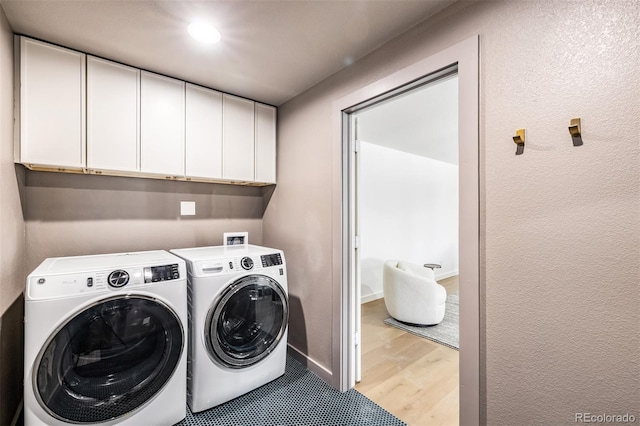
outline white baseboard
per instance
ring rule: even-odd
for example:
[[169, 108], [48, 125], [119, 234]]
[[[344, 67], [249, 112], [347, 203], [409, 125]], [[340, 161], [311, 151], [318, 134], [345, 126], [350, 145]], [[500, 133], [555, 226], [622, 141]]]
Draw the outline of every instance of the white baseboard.
[[333, 374], [326, 368], [290, 344], [288, 344], [289, 354], [295, 359], [302, 363], [308, 369], [314, 373], [318, 376], [324, 381], [330, 385], [333, 383]]
[[439, 272], [434, 274], [435, 276], [436, 281], [442, 280], [448, 278], [459, 275], [459, 271], [457, 270], [448, 270], [450, 271], [445, 271]]
[[365, 303], [379, 299], [383, 297], [383, 293], [382, 291], [367, 295], [361, 297], [361, 304]]

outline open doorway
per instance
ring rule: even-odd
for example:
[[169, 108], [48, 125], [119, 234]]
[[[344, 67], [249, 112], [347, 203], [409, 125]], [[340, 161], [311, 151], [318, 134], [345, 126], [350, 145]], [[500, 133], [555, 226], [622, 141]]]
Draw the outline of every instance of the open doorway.
[[459, 267], [458, 236], [459, 207], [458, 162], [458, 75], [453, 73], [385, 101], [352, 114], [351, 119], [356, 121], [358, 142], [357, 217], [360, 241], [361, 297], [363, 302], [379, 299], [382, 295], [382, 265], [386, 259], [399, 259], [418, 264], [437, 264], [441, 268], [434, 268], [436, 280], [457, 276]]
[[[458, 224], [459, 220], [458, 149], [458, 81], [456, 69], [452, 69], [447, 73], [440, 73], [432, 79], [427, 77], [422, 84], [383, 101], [353, 112], [350, 116], [355, 148], [354, 175], [354, 221], [358, 242], [354, 264], [356, 284], [360, 289], [361, 312], [355, 324], [361, 335], [356, 356], [356, 389], [409, 424], [457, 424], [459, 364], [458, 353], [458, 282], [459, 252]], [[417, 290], [405, 295], [404, 286], [383, 288], [383, 275], [389, 281], [388, 271], [383, 273], [385, 263], [394, 265], [409, 264], [419, 271], [415, 283]], [[427, 312], [441, 289], [447, 290], [446, 315], [438, 324], [427, 327], [407, 326], [402, 320], [425, 324], [435, 312]], [[386, 304], [395, 296], [405, 299], [397, 306]], [[404, 293], [387, 295], [390, 289]]]
[[345, 390], [355, 387], [357, 374], [356, 370], [360, 338], [357, 320], [360, 314], [360, 287], [355, 285], [359, 268], [354, 267], [359, 242], [357, 237], [353, 199], [356, 187], [353, 174], [357, 157], [354, 153], [358, 148], [350, 145], [355, 129], [350, 123], [350, 115], [358, 111], [424, 84], [426, 79], [434, 80], [456, 70], [458, 75], [458, 90], [459, 216], [459, 290], [460, 321], [459, 382], [459, 424], [479, 424], [482, 416], [480, 404], [481, 387], [480, 324], [480, 249], [481, 245], [479, 176], [478, 83], [478, 36], [474, 36], [334, 101], [334, 169], [333, 173], [334, 201], [332, 234], [334, 243], [334, 263], [333, 274], [334, 292], [333, 347], [332, 367], [334, 372], [333, 382], [338, 389]]

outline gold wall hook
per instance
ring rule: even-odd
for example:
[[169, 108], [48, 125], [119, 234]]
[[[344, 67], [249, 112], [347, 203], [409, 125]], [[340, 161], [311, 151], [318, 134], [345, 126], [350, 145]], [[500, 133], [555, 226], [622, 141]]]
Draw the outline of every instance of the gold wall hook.
[[520, 155], [524, 152], [525, 136], [525, 130], [523, 129], [518, 129], [516, 132], [516, 136], [513, 136], [513, 140], [516, 144], [517, 146], [516, 155]]
[[574, 146], [579, 146], [583, 145], [582, 137], [581, 132], [581, 118], [575, 118], [570, 120], [570, 126], [568, 127], [572, 140]]

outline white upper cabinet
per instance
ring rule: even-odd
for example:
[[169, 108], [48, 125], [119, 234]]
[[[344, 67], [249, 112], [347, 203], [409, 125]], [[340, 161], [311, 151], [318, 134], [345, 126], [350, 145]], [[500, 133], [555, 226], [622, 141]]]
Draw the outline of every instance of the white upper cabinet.
[[190, 84], [186, 84], [186, 122], [185, 145], [185, 173], [187, 177], [218, 179], [222, 179], [222, 93]]
[[85, 165], [85, 54], [23, 37], [19, 37], [18, 61], [19, 71], [15, 76], [19, 91], [19, 102], [16, 106], [16, 120], [17, 124], [15, 158], [17, 162], [47, 166], [56, 166], [82, 169]]
[[255, 108], [256, 131], [255, 138], [255, 181], [265, 183], [276, 183], [276, 108], [271, 106], [256, 103]]
[[255, 134], [254, 107], [254, 102], [241, 98], [225, 94], [223, 96], [223, 179], [246, 181], [254, 181], [255, 176], [254, 167], [255, 154], [254, 145]]
[[25, 37], [15, 36], [15, 88], [14, 161], [32, 169], [177, 179], [260, 185], [276, 183], [276, 108], [171, 78]]
[[139, 114], [140, 92], [140, 70], [90, 56], [87, 59], [87, 168], [92, 169], [134, 172], [139, 171]]
[[140, 112], [141, 128], [141, 171], [143, 172], [175, 177], [184, 176], [185, 172], [184, 163], [185, 131], [185, 82], [144, 71], [141, 73], [141, 108]]

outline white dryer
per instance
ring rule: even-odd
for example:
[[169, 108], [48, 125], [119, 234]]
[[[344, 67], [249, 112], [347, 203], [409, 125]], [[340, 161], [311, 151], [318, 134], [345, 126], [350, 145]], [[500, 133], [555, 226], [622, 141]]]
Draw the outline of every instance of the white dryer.
[[228, 401], [255, 389], [283, 375], [286, 365], [288, 311], [287, 277], [284, 253], [280, 250], [251, 245], [239, 246], [220, 246], [170, 250], [187, 261], [189, 291], [190, 325], [188, 371], [188, 402], [193, 412], [199, 412]]
[[27, 278], [25, 297], [24, 421], [26, 425], [44, 424], [49, 425], [83, 424], [114, 425], [172, 425], [184, 418], [186, 413], [186, 378], [187, 302], [186, 266], [183, 260], [165, 251], [144, 252], [53, 258], [46, 259]]

